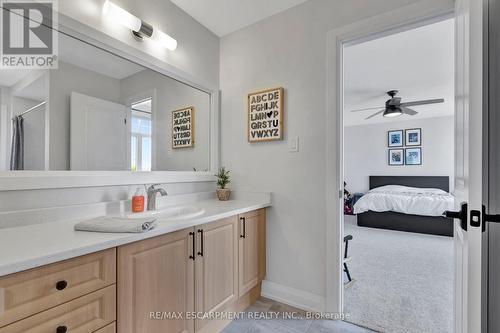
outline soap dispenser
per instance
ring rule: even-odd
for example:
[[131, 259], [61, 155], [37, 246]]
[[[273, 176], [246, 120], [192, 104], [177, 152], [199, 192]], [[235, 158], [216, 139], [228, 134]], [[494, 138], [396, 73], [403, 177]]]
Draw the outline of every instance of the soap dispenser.
[[144, 211], [145, 202], [145, 198], [142, 192], [141, 188], [137, 188], [135, 193], [132, 197], [132, 212], [135, 213], [139, 213]]

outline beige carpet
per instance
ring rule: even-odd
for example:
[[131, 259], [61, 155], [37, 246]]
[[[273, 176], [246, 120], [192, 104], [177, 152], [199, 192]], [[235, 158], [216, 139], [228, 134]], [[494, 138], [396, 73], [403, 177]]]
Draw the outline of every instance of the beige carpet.
[[345, 216], [345, 234], [352, 234], [354, 238], [349, 244], [349, 256], [353, 258], [349, 263], [351, 274], [356, 281], [345, 292], [345, 312], [350, 314], [348, 321], [380, 332], [431, 333], [437, 332], [442, 333], [452, 332], [453, 308], [453, 239], [449, 237], [427, 235], [361, 227], [356, 226], [356, 216]]

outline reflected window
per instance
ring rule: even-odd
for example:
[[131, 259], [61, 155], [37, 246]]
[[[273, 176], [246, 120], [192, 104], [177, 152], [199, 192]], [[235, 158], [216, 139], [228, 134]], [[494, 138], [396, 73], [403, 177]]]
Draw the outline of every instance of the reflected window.
[[151, 99], [147, 99], [131, 104], [131, 110], [131, 170], [134, 171], [151, 171], [152, 149], [152, 124], [151, 103]]

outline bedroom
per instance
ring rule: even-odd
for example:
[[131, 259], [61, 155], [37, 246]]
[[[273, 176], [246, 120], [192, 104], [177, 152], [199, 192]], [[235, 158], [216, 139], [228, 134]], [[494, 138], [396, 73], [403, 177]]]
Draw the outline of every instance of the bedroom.
[[344, 303], [351, 322], [377, 331], [390, 332], [453, 332], [453, 288], [454, 282], [453, 221], [442, 216], [445, 211], [453, 209], [454, 165], [454, 20], [447, 17], [415, 27], [399, 30], [345, 45], [343, 54], [344, 66], [344, 170], [345, 190], [344, 229], [345, 245]]

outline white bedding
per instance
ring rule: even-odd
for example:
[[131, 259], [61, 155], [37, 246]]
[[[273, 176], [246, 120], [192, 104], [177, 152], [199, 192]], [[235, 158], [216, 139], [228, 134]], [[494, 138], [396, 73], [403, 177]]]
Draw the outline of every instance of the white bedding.
[[365, 195], [358, 200], [354, 206], [354, 213], [357, 214], [368, 211], [381, 212], [392, 211], [406, 214], [428, 216], [441, 216], [443, 212], [454, 208], [454, 199], [452, 195], [440, 189], [424, 188], [418, 188], [394, 185], [389, 185], [376, 188], [371, 190]]

